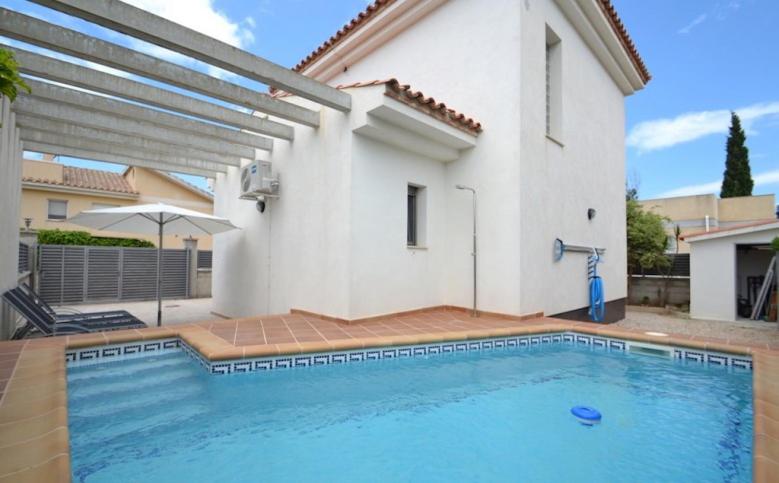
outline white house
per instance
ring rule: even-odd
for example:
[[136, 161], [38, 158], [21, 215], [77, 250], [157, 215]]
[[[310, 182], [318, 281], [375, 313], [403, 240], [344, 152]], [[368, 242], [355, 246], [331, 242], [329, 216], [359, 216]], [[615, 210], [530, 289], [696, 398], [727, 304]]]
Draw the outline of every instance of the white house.
[[[280, 198], [269, 200], [262, 214], [251, 201], [240, 200], [239, 168], [232, 168], [215, 179], [215, 211], [244, 229], [216, 237], [214, 252], [214, 310], [229, 317], [282, 312], [297, 309], [348, 320], [436, 306], [470, 307], [473, 301], [472, 193], [454, 188], [459, 184], [474, 188], [478, 196], [478, 309], [512, 315], [540, 313], [585, 319], [588, 302], [587, 255], [572, 252], [555, 262], [553, 240], [606, 249], [599, 272], [605, 282], [608, 321], [624, 316], [626, 257], [624, 185], [624, 97], [644, 87], [650, 77], [609, 0], [378, 0], [300, 63], [295, 70], [351, 94], [351, 112], [323, 109], [319, 129], [296, 125], [293, 142], [278, 142], [266, 157], [280, 181]], [[309, 101], [277, 91], [277, 98], [307, 106]]]
[[729, 227], [685, 236], [685, 240], [690, 244], [690, 313], [693, 318], [734, 321], [748, 314], [739, 315], [739, 299], [746, 301], [747, 309], [755, 303], [764, 277], [775, 254], [770, 248], [770, 243], [775, 237], [779, 237], [779, 220], [769, 220], [740, 226]]

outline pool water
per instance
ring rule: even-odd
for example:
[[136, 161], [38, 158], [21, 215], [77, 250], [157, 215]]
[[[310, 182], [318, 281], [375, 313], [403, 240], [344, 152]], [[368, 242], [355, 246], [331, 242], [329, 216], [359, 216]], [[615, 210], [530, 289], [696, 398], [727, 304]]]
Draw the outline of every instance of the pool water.
[[[209, 375], [184, 352], [68, 369], [68, 387], [73, 481], [98, 482], [385, 481], [427, 481], [742, 482], [751, 481], [752, 411], [751, 371], [680, 362], [657, 357], [618, 353], [554, 343], [528, 349], [484, 351], [301, 368], [224, 376]], [[569, 413], [574, 405], [594, 406], [604, 415], [601, 424], [590, 427], [581, 424]]]

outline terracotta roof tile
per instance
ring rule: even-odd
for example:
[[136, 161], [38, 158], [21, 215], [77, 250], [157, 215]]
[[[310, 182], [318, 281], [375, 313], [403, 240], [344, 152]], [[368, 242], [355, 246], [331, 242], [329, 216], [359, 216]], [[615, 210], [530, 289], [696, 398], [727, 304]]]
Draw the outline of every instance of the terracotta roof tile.
[[633, 63], [639, 72], [645, 85], [652, 78], [636, 47], [610, 0], [599, 0], [599, 4], [604, 13], [609, 20], [612, 28], [618, 36], [625, 49], [629, 54]]
[[[295, 71], [300, 72], [326, 54], [347, 37], [356, 31], [388, 6], [396, 2], [398, 0], [376, 0], [368, 6], [354, 18], [340, 29], [332, 36], [303, 59], [292, 69]], [[598, 0], [598, 3], [631, 59], [638, 70], [645, 84], [651, 79], [651, 75], [646, 67], [626, 29], [610, 0]]]
[[332, 36], [297, 64], [292, 70], [301, 71], [324, 55], [342, 40], [347, 37], [380, 12], [390, 5], [396, 2], [396, 0], [376, 0], [370, 4], [354, 18], [340, 29]]
[[[483, 130], [481, 123], [447, 106], [443, 102], [438, 102], [432, 97], [425, 96], [422, 92], [412, 90], [409, 85], [400, 83], [397, 79], [392, 78], [385, 80], [377, 80], [356, 82], [348, 84], [341, 84], [334, 87], [338, 89], [346, 89], [382, 85], [386, 86], [385, 95], [418, 109], [435, 118], [452, 126], [470, 133], [476, 135]], [[275, 96], [282, 97], [289, 95], [288, 93], [278, 91]]]
[[138, 194], [121, 174], [105, 171], [81, 168], [69, 166], [63, 166], [63, 181], [28, 177], [23, 177], [22, 181], [85, 189], [89, 189], [120, 193], [133, 194]]

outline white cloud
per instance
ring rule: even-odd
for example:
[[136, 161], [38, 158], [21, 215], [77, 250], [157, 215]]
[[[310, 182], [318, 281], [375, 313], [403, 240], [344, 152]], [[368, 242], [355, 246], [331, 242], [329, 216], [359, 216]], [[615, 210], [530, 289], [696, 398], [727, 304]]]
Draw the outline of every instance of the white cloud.
[[[254, 38], [250, 30], [231, 20], [222, 12], [215, 9], [212, 0], [126, 0], [130, 4], [207, 35], [239, 48], [243, 48], [253, 42]], [[245, 20], [250, 29], [254, 26], [254, 19], [248, 16]]]
[[[705, 183], [685, 186], [660, 193], [656, 198], [662, 198], [684, 196], [703, 194], [718, 193], [721, 187], [721, 180]], [[762, 173], [753, 176], [754, 186], [761, 186], [779, 184], [779, 169]]]
[[708, 15], [705, 13], [699, 15], [688, 24], [677, 31], [680, 34], [689, 34], [691, 30], [702, 23], [707, 19]]
[[[244, 49], [255, 41], [252, 30], [256, 25], [255, 18], [247, 17], [239, 22], [232, 21], [226, 14], [215, 9], [212, 0], [167, 0], [163, 2], [156, 0], [126, 0], [128, 3], [236, 47]], [[220, 78], [234, 77], [235, 74], [178, 53], [147, 42], [132, 38], [129, 43], [133, 49], [179, 64], [205, 71], [210, 75]]]
[[[636, 125], [630, 132], [626, 140], [628, 146], [636, 148], [641, 152], [663, 149], [679, 144], [692, 141], [713, 134], [727, 133], [730, 122], [730, 110], [719, 110], [692, 112], [681, 114], [673, 118], [665, 118], [642, 122]], [[753, 123], [761, 118], [779, 116], [779, 102], [753, 104], [736, 110], [746, 131], [750, 131]]]

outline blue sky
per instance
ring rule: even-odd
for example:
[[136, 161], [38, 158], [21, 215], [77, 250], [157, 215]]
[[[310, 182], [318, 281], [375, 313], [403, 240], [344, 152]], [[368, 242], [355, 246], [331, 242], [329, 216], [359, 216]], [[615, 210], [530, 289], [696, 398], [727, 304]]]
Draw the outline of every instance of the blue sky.
[[629, 175], [638, 175], [640, 194], [643, 198], [701, 193], [718, 193], [724, 167], [726, 134], [729, 123], [729, 110], [736, 110], [741, 116], [747, 131], [747, 143], [755, 186], [753, 194], [779, 193], [779, 91], [776, 80], [779, 75], [779, 64], [773, 51], [779, 43], [779, 2], [764, 0], [712, 1], [692, 0], [654, 0], [650, 1], [614, 0], [615, 5], [654, 78], [644, 90], [626, 100], [627, 122], [627, 165]]
[[[756, 194], [779, 193], [779, 93], [776, 87], [779, 69], [772, 49], [779, 44], [779, 2], [767, 0], [654, 0], [650, 1], [612, 0], [654, 77], [646, 89], [626, 99], [627, 165], [629, 178], [638, 180], [640, 193], [643, 198], [703, 193], [718, 193], [725, 159], [724, 149], [730, 109], [741, 113], [745, 125]], [[241, 1], [219, 0], [130, 0], [130, 2], [286, 66], [291, 67], [365, 7], [366, 0], [263, 0]], [[140, 49], [247, 86], [262, 89], [259, 85], [158, 48], [20, 0], [0, 0], [2, 5], [125, 45]], [[118, 170], [118, 166], [65, 159], [67, 163]], [[204, 180], [186, 176], [190, 181], [204, 188]]]

